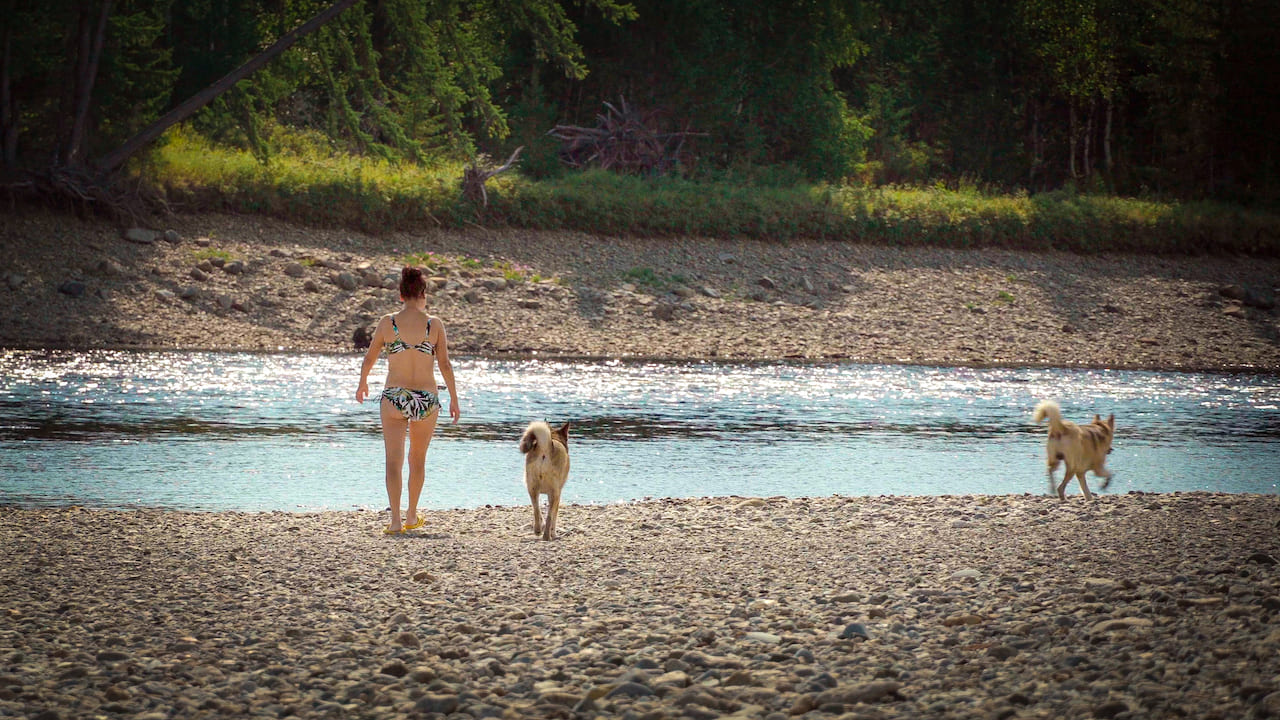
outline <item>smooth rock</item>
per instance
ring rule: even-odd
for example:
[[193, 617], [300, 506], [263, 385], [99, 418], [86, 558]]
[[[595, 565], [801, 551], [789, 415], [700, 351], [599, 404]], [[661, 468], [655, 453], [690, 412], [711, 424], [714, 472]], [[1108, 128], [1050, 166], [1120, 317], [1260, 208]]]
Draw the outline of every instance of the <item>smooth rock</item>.
[[134, 227], [125, 231], [124, 235], [124, 239], [132, 243], [149, 245], [155, 242], [157, 233], [147, 229], [138, 227]]
[[358, 283], [356, 277], [350, 273], [346, 272], [335, 273], [332, 279], [334, 283], [341, 289], [345, 291], [353, 291], [358, 287]]
[[86, 293], [86, 286], [82, 281], [70, 280], [60, 284], [58, 288], [58, 292], [73, 298], [80, 298]]
[[1127, 630], [1133, 628], [1149, 628], [1154, 625], [1153, 621], [1149, 619], [1137, 617], [1124, 617], [1105, 620], [1097, 623], [1090, 628], [1090, 633], [1093, 634]]
[[870, 703], [896, 697], [902, 686], [898, 681], [874, 681], [853, 686], [838, 687], [819, 693], [816, 699], [817, 707], [830, 703], [845, 705], [850, 705], [863, 702]]
[[405, 677], [409, 671], [406, 665], [401, 660], [393, 660], [382, 667], [379, 672], [382, 674], [400, 678]]
[[848, 639], [859, 638], [870, 639], [866, 627], [860, 623], [850, 623], [840, 633], [838, 637], [842, 639]]

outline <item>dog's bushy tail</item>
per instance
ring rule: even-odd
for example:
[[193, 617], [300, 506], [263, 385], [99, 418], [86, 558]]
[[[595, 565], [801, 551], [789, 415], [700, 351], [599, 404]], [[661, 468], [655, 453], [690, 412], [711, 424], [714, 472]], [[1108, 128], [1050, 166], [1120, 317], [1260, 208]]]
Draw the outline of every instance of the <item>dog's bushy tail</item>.
[[543, 421], [535, 421], [530, 423], [522, 435], [519, 446], [521, 452], [526, 455], [538, 449], [549, 449], [551, 445], [551, 431], [549, 425]]
[[1033, 422], [1039, 424], [1047, 417], [1051, 431], [1062, 426], [1062, 417], [1059, 405], [1050, 399], [1039, 403], [1036, 407], [1033, 414]]

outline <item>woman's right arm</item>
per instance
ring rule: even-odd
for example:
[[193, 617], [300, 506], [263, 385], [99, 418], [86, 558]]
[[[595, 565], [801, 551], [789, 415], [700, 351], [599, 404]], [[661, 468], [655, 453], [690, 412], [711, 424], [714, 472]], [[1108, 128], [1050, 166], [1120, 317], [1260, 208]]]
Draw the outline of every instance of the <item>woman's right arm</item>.
[[384, 336], [388, 322], [384, 316], [380, 321], [371, 339], [369, 347], [363, 359], [359, 382], [355, 396], [356, 402], [362, 402], [368, 395], [368, 376], [375, 364], [385, 344]]

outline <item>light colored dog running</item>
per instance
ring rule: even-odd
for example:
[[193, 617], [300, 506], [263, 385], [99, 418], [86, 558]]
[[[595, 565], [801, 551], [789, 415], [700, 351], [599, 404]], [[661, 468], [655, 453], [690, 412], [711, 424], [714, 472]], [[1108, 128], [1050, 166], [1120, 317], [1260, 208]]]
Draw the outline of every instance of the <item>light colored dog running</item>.
[[[534, 421], [529, 424], [520, 441], [520, 450], [525, 456], [525, 480], [533, 508], [533, 527], [535, 535], [541, 534], [543, 540], [554, 539], [562, 488], [566, 482], [570, 466], [568, 447], [568, 422], [553, 431], [545, 421]], [[545, 524], [540, 511], [540, 497], [543, 493], [548, 496], [548, 506]]]
[[1086, 500], [1094, 498], [1085, 480], [1085, 473], [1091, 471], [1097, 476], [1103, 478], [1102, 490], [1109, 485], [1113, 474], [1105, 467], [1106, 456], [1110, 453], [1114, 434], [1115, 422], [1113, 413], [1104, 422], [1098, 414], [1089, 425], [1079, 425], [1063, 419], [1058, 404], [1050, 399], [1038, 404], [1034, 411], [1033, 421], [1038, 424], [1047, 418], [1049, 422], [1046, 446], [1048, 475], [1051, 495], [1055, 490], [1054, 472], [1060, 462], [1064, 462], [1066, 467], [1064, 478], [1056, 487], [1056, 492], [1060, 499], [1065, 500], [1065, 489], [1072, 476], [1077, 477]]

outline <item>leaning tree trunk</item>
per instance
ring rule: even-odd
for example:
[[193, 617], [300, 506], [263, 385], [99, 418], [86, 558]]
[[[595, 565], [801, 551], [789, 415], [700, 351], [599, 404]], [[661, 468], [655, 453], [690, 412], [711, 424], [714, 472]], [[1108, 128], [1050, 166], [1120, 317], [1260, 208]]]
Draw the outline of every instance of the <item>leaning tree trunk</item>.
[[72, 124], [60, 160], [62, 165], [69, 168], [80, 165], [93, 90], [98, 71], [112, 3], [108, 0], [102, 4], [95, 27], [91, 31], [89, 23], [89, 10], [84, 8], [79, 30], [79, 44], [74, 87]]
[[279, 55], [303, 37], [318, 29], [355, 4], [358, 0], [339, 0], [303, 24], [282, 36], [271, 46], [238, 68], [182, 103], [137, 133], [123, 144], [94, 163], [97, 170], [105, 175], [114, 172], [135, 153], [156, 139], [170, 127], [190, 116]]

